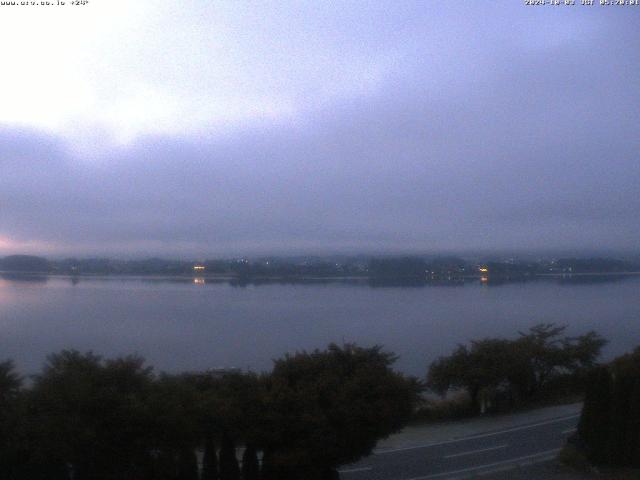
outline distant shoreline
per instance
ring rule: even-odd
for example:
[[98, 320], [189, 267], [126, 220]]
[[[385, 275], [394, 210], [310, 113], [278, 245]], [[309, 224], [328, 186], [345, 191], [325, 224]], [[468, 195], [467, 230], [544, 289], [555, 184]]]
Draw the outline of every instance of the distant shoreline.
[[176, 280], [191, 281], [198, 279], [214, 282], [227, 282], [231, 281], [248, 282], [290, 282], [294, 281], [351, 282], [412, 282], [428, 284], [453, 283], [467, 280], [478, 281], [485, 278], [489, 280], [512, 281], [541, 278], [605, 277], [628, 276], [640, 276], [640, 271], [608, 272], [543, 273], [519, 275], [461, 275], [444, 278], [427, 279], [418, 277], [402, 276], [395, 277], [369, 276], [364, 275], [360, 276], [349, 275], [345, 276], [312, 276], [304, 275], [244, 276], [228, 274], [204, 274], [200, 275], [141, 273], [81, 273], [75, 274], [48, 272], [5, 270], [0, 270], [0, 276], [43, 277], [66, 278], [70, 279], [79, 278], [103, 279], [114, 278], [120, 278], [148, 280]]

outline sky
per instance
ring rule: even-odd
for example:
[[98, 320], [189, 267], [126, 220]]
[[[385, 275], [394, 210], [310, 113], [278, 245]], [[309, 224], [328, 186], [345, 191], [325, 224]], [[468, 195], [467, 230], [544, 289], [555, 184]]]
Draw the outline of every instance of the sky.
[[179, 2], [92, 0], [85, 6], [0, 6], [0, 255], [16, 254], [208, 257], [244, 254], [366, 252], [443, 252], [489, 250], [605, 249], [637, 252], [640, 233], [640, 6], [526, 6], [519, 0], [487, 2], [286, 1], [184, 0]]

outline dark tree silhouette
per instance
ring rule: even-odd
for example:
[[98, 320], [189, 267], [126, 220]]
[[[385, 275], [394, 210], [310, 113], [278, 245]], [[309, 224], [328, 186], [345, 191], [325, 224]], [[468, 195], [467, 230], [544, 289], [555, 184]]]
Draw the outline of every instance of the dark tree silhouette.
[[190, 448], [182, 448], [178, 458], [178, 480], [199, 480], [197, 458], [194, 450]]
[[28, 447], [15, 441], [23, 436], [24, 423], [25, 419], [23, 406], [20, 401], [22, 383], [22, 379], [15, 371], [13, 362], [9, 360], [0, 363], [0, 473], [9, 476], [16, 475], [20, 468]]
[[150, 462], [148, 449], [150, 425], [144, 404], [152, 379], [151, 372], [138, 357], [130, 357], [106, 362], [91, 353], [83, 354], [73, 351], [64, 351], [59, 354], [50, 356], [42, 374], [35, 379], [32, 395], [35, 413], [34, 423], [37, 427], [39, 449], [45, 458], [60, 459], [72, 466], [76, 480], [90, 478], [94, 480], [119, 476], [124, 478]]
[[611, 395], [611, 376], [607, 367], [602, 366], [594, 369], [587, 377], [587, 387], [585, 395], [585, 400], [578, 428], [579, 437], [587, 447], [587, 453], [590, 458], [598, 463], [602, 463], [606, 461], [607, 444], [608, 438], [608, 430], [604, 426], [609, 424], [610, 405], [612, 400]]
[[468, 393], [475, 411], [483, 411], [479, 393], [500, 389], [505, 390], [512, 403], [525, 399], [534, 398], [544, 392], [549, 392], [552, 381], [569, 377], [579, 379], [589, 368], [593, 367], [606, 341], [593, 331], [578, 337], [560, 337], [566, 327], [549, 324], [540, 324], [531, 328], [528, 333], [521, 333], [519, 338], [513, 340], [494, 338], [472, 341], [469, 346], [459, 345], [451, 355], [439, 358], [430, 365], [427, 377], [427, 385], [435, 392], [443, 395], [452, 389], [465, 389]]
[[[332, 345], [328, 350], [296, 354], [276, 361], [273, 373], [259, 377], [250, 374], [216, 375], [210, 372], [157, 376], [137, 356], [108, 360], [93, 354], [66, 350], [50, 356], [42, 371], [28, 388], [23, 388], [11, 362], [0, 363], [0, 450], [1, 480], [194, 480], [198, 479], [196, 450], [204, 447], [202, 480], [237, 480], [241, 478], [235, 447], [236, 443], [245, 446], [242, 475], [244, 480], [255, 480], [261, 475], [263, 480], [322, 480], [336, 478], [336, 468], [371, 452], [377, 440], [400, 428], [409, 418], [418, 400], [420, 387], [417, 381], [394, 372], [389, 368], [396, 358], [377, 347], [366, 349], [350, 345], [339, 347]], [[263, 468], [259, 473], [257, 449], [264, 451]], [[216, 459], [215, 443], [219, 441], [221, 449]]]
[[218, 464], [215, 443], [211, 435], [207, 435], [204, 446], [202, 474], [201, 480], [219, 480], [218, 469]]
[[243, 454], [242, 465], [242, 476], [243, 480], [259, 480], [259, 476], [260, 472], [259, 465], [256, 448], [253, 444], [247, 444], [245, 450]]
[[330, 345], [327, 351], [303, 352], [277, 360], [271, 375], [265, 379], [267, 420], [263, 444], [269, 453], [269, 466], [281, 475], [310, 480], [330, 478], [339, 465], [352, 462], [370, 453], [378, 440], [401, 428], [410, 417], [418, 401], [420, 386], [417, 381], [394, 372], [390, 367], [395, 360], [394, 355], [383, 351], [380, 347], [362, 348], [352, 345]]
[[605, 367], [598, 368], [590, 377], [590, 386], [587, 391], [578, 430], [579, 440], [584, 447], [589, 460], [597, 464], [638, 467], [640, 462], [640, 347], [634, 353], [621, 356]]
[[229, 435], [225, 432], [222, 437], [220, 455], [220, 480], [239, 480], [240, 476], [240, 472], [236, 454], [235, 444]]

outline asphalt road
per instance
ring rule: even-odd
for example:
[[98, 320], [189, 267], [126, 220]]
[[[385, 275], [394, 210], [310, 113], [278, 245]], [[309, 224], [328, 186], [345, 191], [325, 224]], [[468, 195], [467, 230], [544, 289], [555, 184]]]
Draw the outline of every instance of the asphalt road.
[[377, 452], [359, 462], [340, 469], [340, 479], [347, 480], [443, 480], [482, 476], [515, 468], [549, 461], [554, 458], [565, 443], [567, 438], [575, 429], [579, 415], [571, 415], [528, 424], [514, 426], [503, 430], [487, 432], [449, 441], [419, 446], [414, 446]]

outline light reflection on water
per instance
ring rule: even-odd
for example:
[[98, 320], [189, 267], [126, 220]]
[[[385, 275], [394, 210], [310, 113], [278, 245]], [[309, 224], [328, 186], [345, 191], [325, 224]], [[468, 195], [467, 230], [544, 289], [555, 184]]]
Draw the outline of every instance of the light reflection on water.
[[396, 367], [408, 373], [423, 375], [429, 362], [439, 355], [446, 354], [459, 342], [496, 335], [510, 336], [538, 322], [567, 323], [569, 333], [578, 334], [593, 328], [611, 341], [605, 352], [609, 357], [627, 350], [640, 342], [640, 277], [592, 279], [551, 279], [532, 282], [482, 285], [478, 282], [454, 286], [405, 287], [377, 285], [374, 289], [363, 283], [256, 284], [220, 281], [202, 277], [173, 279], [113, 277], [98, 278], [46, 277], [19, 278], [3, 276], [0, 280], [0, 359], [13, 357], [24, 372], [35, 372], [48, 354], [63, 348], [90, 349], [106, 355], [139, 353], [161, 370], [201, 369], [215, 367], [237, 367], [258, 370], [269, 369], [272, 360], [286, 352], [324, 347], [330, 342], [356, 342], [363, 345], [381, 344], [401, 355]]

